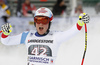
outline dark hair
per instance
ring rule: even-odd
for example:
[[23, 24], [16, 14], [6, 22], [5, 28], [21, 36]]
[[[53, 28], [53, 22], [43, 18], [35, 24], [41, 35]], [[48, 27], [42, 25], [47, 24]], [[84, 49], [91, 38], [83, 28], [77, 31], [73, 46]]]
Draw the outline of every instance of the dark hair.
[[64, 0], [57, 0], [56, 5], [58, 4], [58, 5]]

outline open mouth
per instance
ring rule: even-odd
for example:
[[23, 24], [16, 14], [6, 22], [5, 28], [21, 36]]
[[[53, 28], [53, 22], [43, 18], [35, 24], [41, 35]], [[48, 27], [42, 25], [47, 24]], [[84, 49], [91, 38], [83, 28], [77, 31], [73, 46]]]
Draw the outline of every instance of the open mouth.
[[39, 30], [43, 30], [44, 28], [43, 27], [39, 27]]

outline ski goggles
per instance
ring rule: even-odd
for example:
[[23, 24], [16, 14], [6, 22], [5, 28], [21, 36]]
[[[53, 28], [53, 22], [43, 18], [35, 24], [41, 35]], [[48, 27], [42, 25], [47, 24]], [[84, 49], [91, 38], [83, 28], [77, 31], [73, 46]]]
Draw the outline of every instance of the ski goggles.
[[46, 24], [50, 22], [50, 18], [49, 17], [41, 16], [37, 16], [35, 17], [34, 18], [34, 22], [38, 24], [43, 23], [41, 24]]

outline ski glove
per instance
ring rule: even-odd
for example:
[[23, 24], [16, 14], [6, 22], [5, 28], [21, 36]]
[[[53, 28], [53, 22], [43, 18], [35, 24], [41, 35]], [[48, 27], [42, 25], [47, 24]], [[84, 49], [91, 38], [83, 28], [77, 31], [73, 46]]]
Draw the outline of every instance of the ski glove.
[[89, 23], [90, 18], [88, 14], [84, 13], [83, 13], [79, 15], [78, 25], [83, 26], [84, 24], [85, 23]]
[[1, 28], [4, 35], [8, 35], [12, 32], [12, 28], [11, 24], [7, 23], [1, 26], [3, 27]]

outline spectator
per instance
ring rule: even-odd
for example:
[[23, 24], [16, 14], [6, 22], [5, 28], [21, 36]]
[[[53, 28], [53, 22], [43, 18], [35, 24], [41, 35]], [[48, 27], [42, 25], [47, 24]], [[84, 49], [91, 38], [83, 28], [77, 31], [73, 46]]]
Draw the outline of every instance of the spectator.
[[17, 12], [16, 13], [18, 17], [21, 17], [22, 13], [21, 15], [22, 3], [25, 1], [23, 0], [16, 0], [18, 1], [17, 6]]
[[9, 7], [5, 4], [3, 0], [0, 0], [0, 18], [2, 18], [3, 19], [6, 24], [7, 22], [8, 17], [9, 19], [10, 14]]
[[52, 11], [54, 15], [62, 15], [66, 9], [66, 4], [65, 6], [64, 0], [57, 0], [56, 4], [54, 6]]
[[80, 4], [78, 4], [76, 8], [72, 10], [71, 16], [79, 16], [79, 14], [83, 13], [82, 5]]
[[33, 14], [36, 10], [36, 9], [35, 5], [31, 5], [30, 0], [25, 0], [25, 1], [22, 6], [23, 15], [27, 17], [28, 17], [32, 16], [32, 12]]
[[96, 13], [97, 15], [100, 11], [100, 2], [98, 3], [97, 3], [95, 7]]
[[82, 5], [80, 3], [75, 9], [75, 13], [79, 14], [83, 13]]

